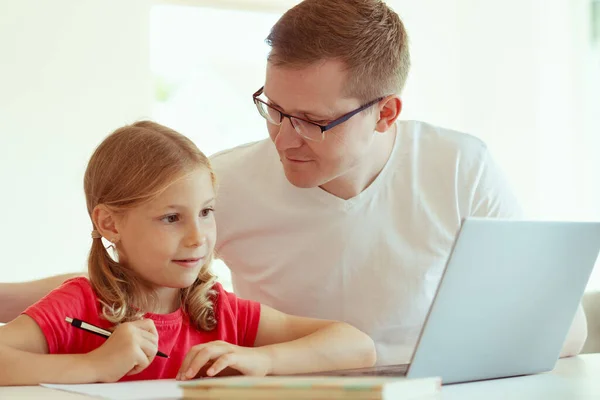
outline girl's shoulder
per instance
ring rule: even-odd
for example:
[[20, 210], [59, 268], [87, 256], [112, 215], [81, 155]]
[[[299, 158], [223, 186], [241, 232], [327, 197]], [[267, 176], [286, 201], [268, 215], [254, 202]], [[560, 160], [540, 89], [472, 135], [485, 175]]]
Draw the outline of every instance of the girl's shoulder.
[[91, 310], [97, 310], [98, 304], [98, 298], [88, 278], [83, 276], [68, 279], [59, 286], [50, 292], [27, 310], [31, 313], [38, 311], [47, 311], [48, 309], [69, 308], [75, 311], [86, 309]]
[[244, 299], [239, 297], [233, 292], [226, 290], [221, 283], [217, 282], [211, 288], [215, 294], [214, 298], [215, 298], [217, 304], [221, 304], [225, 306], [235, 307], [239, 304], [243, 304], [245, 305], [250, 303], [258, 305], [260, 303], [250, 300]]
[[93, 291], [91, 283], [88, 277], [84, 276], [79, 276], [71, 278], [64, 281], [63, 284], [58, 287], [58, 289], [65, 289], [70, 290], [68, 289], [76, 290], [77, 288], [84, 291]]
[[216, 320], [222, 324], [234, 326], [239, 335], [238, 343], [248, 343], [252, 347], [260, 318], [261, 310], [261, 306], [259, 302], [240, 298], [233, 293], [224, 289], [220, 283], [216, 283], [212, 288], [216, 293], [216, 298], [214, 303]]
[[216, 310], [223, 311], [225, 310], [230, 311], [232, 307], [237, 303], [237, 296], [232, 292], [225, 290], [221, 283], [217, 282], [210, 288], [214, 292], [213, 299], [213, 303]]
[[90, 339], [88, 335], [84, 335], [66, 322], [67, 318], [80, 319], [86, 322], [97, 325], [100, 321], [98, 299], [93, 290], [90, 281], [83, 276], [69, 279], [23, 312], [38, 324], [46, 339], [49, 353], [73, 353], [82, 352], [78, 342], [76, 338], [80, 337], [86, 340]]
[[64, 283], [49, 294], [52, 294], [59, 295], [76, 296], [82, 296], [87, 299], [96, 299], [97, 297], [92, 285], [89, 279], [84, 276], [77, 277], [71, 278], [63, 282]]

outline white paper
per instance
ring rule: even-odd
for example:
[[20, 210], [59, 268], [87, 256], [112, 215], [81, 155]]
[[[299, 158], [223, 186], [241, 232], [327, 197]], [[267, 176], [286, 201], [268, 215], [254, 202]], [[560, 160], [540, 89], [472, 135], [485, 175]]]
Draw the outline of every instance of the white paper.
[[183, 395], [182, 389], [178, 386], [181, 382], [172, 379], [168, 380], [153, 380], [113, 383], [85, 384], [66, 385], [52, 384], [40, 384], [44, 387], [87, 395], [112, 400], [144, 400], [148, 399], [153, 400], [181, 399]]

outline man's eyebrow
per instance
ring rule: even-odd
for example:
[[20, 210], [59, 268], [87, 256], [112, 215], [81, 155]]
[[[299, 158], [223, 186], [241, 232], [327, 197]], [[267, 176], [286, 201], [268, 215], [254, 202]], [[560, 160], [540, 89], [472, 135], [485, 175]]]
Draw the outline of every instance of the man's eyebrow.
[[210, 203], [215, 201], [215, 197], [211, 197], [211, 198], [204, 202], [203, 205], [204, 206], [208, 205]]
[[305, 115], [305, 116], [309, 115], [314, 117], [314, 119], [329, 119], [334, 118], [335, 114], [334, 113], [326, 114], [321, 113], [323, 112], [318, 112], [306, 110], [295, 110], [291, 112], [284, 110], [283, 108], [265, 94], [265, 98], [266, 96], [268, 100], [268, 103], [283, 112], [294, 115], [294, 114], [299, 115]]

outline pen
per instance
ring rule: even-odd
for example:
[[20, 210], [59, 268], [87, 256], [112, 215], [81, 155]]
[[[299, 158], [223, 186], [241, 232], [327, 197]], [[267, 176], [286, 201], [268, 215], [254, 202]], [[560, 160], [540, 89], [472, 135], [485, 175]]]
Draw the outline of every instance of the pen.
[[[106, 330], [85, 322], [81, 320], [68, 317], [66, 316], [65, 321], [75, 327], [97, 335], [106, 338], [106, 339], [111, 336], [112, 332]], [[158, 351], [157, 356], [165, 358], [170, 358], [167, 354]]]

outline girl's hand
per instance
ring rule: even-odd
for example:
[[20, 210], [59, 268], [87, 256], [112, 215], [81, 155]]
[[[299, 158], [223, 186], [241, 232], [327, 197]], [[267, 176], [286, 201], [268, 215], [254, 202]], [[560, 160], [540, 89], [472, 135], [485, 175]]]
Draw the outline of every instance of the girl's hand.
[[102, 382], [116, 382], [124, 376], [137, 374], [145, 369], [153, 360], [158, 350], [158, 334], [153, 321], [149, 319], [145, 319], [137, 321], [121, 323], [114, 331], [104, 344], [87, 354], [92, 364], [98, 371], [98, 380]]
[[177, 380], [187, 380], [196, 377], [200, 372], [204, 372], [208, 376], [215, 376], [227, 368], [233, 369], [244, 375], [261, 376], [267, 375], [271, 369], [271, 358], [267, 353], [258, 348], [241, 347], [222, 341], [214, 341], [192, 347], [187, 354], [177, 375]]

